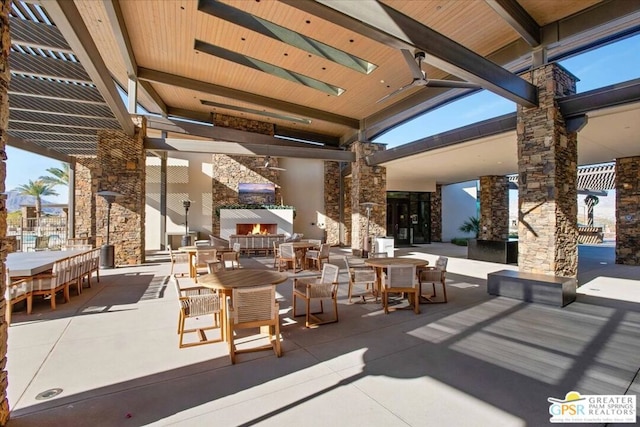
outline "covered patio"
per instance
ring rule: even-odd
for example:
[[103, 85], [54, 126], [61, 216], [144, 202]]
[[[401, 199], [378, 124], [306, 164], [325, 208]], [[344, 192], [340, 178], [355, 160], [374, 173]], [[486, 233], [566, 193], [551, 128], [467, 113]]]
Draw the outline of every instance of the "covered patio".
[[[176, 328], [178, 307], [175, 290], [168, 284], [169, 263], [164, 253], [148, 254], [147, 264], [102, 271], [100, 282], [54, 312], [37, 303], [31, 317], [20, 311], [15, 312], [8, 343], [9, 401], [12, 409], [11, 426], [84, 425], [116, 426], [129, 425], [289, 425], [302, 422], [312, 425], [450, 425], [505, 426], [546, 425], [550, 419], [548, 396], [562, 399], [572, 389], [584, 394], [638, 394], [640, 359], [640, 271], [633, 266], [615, 265], [613, 246], [579, 246], [578, 301], [562, 308], [491, 296], [486, 291], [486, 274], [506, 266], [466, 259], [466, 247], [435, 244], [395, 250], [398, 256], [423, 257], [432, 263], [439, 254], [449, 256], [447, 283], [449, 303], [421, 306], [421, 315], [402, 310], [384, 316], [380, 303], [347, 304], [347, 280], [341, 257], [347, 250], [332, 248], [331, 262], [341, 266], [339, 306], [340, 322], [305, 330], [303, 318], [291, 317], [291, 279], [277, 286], [280, 303], [284, 355], [277, 359], [271, 351], [240, 356], [237, 365], [231, 365], [224, 342], [178, 350]], [[272, 257], [242, 257], [243, 267], [272, 269]]]

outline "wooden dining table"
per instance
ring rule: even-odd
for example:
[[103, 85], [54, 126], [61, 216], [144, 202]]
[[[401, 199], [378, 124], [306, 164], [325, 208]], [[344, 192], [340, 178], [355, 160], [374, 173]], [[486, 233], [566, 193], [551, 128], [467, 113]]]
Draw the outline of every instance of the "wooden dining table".
[[52, 269], [55, 262], [81, 253], [87, 252], [87, 250], [67, 250], [65, 251], [47, 251], [25, 252], [16, 252], [7, 254], [6, 266], [9, 270], [10, 278], [33, 276], [37, 274], [45, 272]]
[[364, 260], [365, 265], [373, 266], [376, 270], [376, 287], [378, 295], [381, 293], [382, 287], [382, 280], [383, 270], [390, 265], [414, 265], [417, 267], [423, 267], [429, 264], [428, 260], [418, 258], [404, 257], [382, 257], [378, 258], [369, 258]]
[[198, 246], [193, 245], [189, 246], [183, 246], [178, 248], [179, 251], [184, 252], [188, 254], [189, 274], [189, 278], [195, 278], [197, 274], [197, 269], [195, 265], [194, 260], [197, 254], [197, 249], [214, 249], [218, 252], [216, 253], [232, 252], [234, 249], [224, 246]]
[[257, 269], [242, 269], [219, 271], [204, 275], [198, 278], [198, 285], [208, 288], [218, 290], [221, 294], [221, 335], [223, 340], [227, 341], [226, 330], [227, 325], [226, 312], [226, 297], [232, 295], [234, 289], [270, 285], [274, 286], [287, 280], [289, 275], [269, 270]]

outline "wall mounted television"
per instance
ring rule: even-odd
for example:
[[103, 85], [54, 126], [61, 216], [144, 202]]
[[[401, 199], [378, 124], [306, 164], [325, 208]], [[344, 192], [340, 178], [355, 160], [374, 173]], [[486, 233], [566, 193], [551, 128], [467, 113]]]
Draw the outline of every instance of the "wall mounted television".
[[271, 205], [275, 204], [275, 183], [238, 183], [238, 202], [241, 204], [266, 205]]

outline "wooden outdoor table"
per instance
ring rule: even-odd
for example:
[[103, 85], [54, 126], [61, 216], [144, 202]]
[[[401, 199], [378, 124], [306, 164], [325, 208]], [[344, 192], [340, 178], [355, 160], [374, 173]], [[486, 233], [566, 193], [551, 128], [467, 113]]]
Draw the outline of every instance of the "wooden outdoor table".
[[212, 289], [216, 289], [222, 293], [221, 310], [221, 334], [223, 339], [227, 341], [226, 332], [226, 296], [232, 296], [232, 289], [270, 285], [274, 286], [287, 280], [289, 275], [278, 272], [268, 270], [256, 269], [238, 269], [236, 270], [220, 271], [204, 275], [198, 278], [198, 285]]
[[183, 246], [178, 248], [179, 251], [188, 253], [189, 275], [190, 278], [195, 278], [197, 274], [197, 269], [193, 261], [196, 256], [198, 249], [215, 249], [219, 253], [227, 252], [231, 252], [234, 250], [228, 247], [222, 246], [198, 246], [193, 245], [189, 246]]
[[65, 251], [47, 251], [25, 252], [20, 252], [8, 253], [7, 258], [6, 265], [9, 270], [10, 277], [23, 277], [32, 276], [52, 269], [55, 262], [81, 253], [88, 252], [85, 250], [69, 250]]
[[428, 266], [428, 260], [416, 258], [385, 257], [383, 258], [369, 258], [364, 260], [365, 264], [376, 268], [377, 281], [376, 286], [378, 294], [381, 294], [382, 284], [382, 274], [384, 269], [390, 265], [414, 265], [418, 267]]

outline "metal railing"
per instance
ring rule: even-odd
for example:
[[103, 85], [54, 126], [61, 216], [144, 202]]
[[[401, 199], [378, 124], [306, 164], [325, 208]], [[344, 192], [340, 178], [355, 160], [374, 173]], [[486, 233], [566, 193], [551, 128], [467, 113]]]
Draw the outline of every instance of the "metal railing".
[[42, 216], [39, 221], [35, 218], [31, 218], [7, 219], [7, 236], [16, 236], [17, 246], [17, 251], [55, 250], [59, 249], [67, 242], [67, 222], [66, 218], [57, 216]]

